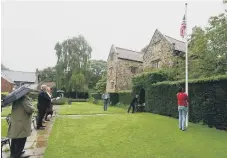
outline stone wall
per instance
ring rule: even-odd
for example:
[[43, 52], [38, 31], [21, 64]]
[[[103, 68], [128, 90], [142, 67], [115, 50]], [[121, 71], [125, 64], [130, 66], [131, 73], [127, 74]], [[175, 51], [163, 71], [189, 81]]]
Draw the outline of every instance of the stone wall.
[[143, 68], [144, 70], [149, 69], [155, 69], [152, 64], [158, 62], [158, 68], [164, 67], [168, 67], [171, 65], [171, 61], [172, 51], [171, 46], [170, 44], [162, 34], [157, 31], [154, 35], [148, 47], [147, 51], [144, 56]]
[[[132, 88], [132, 83], [131, 81], [133, 77], [137, 74], [142, 72], [143, 70], [143, 63], [141, 62], [132, 61], [123, 59], [118, 59], [117, 70], [117, 83], [116, 87], [118, 92], [120, 91], [131, 90]], [[136, 68], [136, 72], [134, 73], [131, 72], [132, 67]]]
[[[108, 58], [107, 63], [107, 80], [106, 91], [109, 92], [116, 92], [116, 76], [117, 66], [118, 58], [117, 60], [117, 55], [114, 51], [112, 47], [111, 50], [111, 52]], [[113, 55], [112, 57], [111, 59], [111, 55]], [[113, 83], [113, 88], [112, 86]], [[111, 70], [112, 68], [112, 72]]]

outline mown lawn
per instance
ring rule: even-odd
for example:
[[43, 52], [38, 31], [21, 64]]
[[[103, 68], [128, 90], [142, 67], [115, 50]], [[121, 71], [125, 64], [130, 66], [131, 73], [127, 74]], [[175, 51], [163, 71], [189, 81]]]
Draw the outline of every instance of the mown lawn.
[[[1, 117], [5, 117], [8, 116], [9, 113], [10, 115], [12, 106], [8, 106], [3, 108], [2, 107]], [[37, 107], [37, 102], [35, 101], [33, 102], [32, 103], [35, 108]]]
[[5, 119], [1, 119], [1, 135], [2, 137], [6, 137], [7, 136], [8, 126], [8, 125]]
[[94, 114], [103, 114], [108, 113], [106, 114], [115, 113], [126, 113], [126, 110], [122, 108], [112, 107], [114, 106], [109, 106], [107, 111], [105, 111], [103, 110], [103, 106], [99, 105], [96, 105], [89, 102], [73, 102], [72, 105], [61, 105], [60, 109], [58, 113], [58, 114], [63, 115], [73, 115], [81, 114], [85, 115]]
[[53, 158], [71, 157], [84, 158], [129, 158], [133, 157], [144, 158], [204, 158], [227, 158], [227, 153], [226, 143], [227, 141], [227, 132], [221, 131], [214, 129], [210, 129], [205, 126], [194, 124], [189, 124], [189, 129], [185, 132], [179, 130], [177, 125], [178, 121], [176, 119], [148, 113], [141, 113], [139, 114], [122, 114], [99, 116], [84, 116], [77, 118], [57, 118], [49, 139], [47, 149], [45, 152], [44, 157]]
[[11, 106], [7, 106], [7, 107], [2, 108], [1, 116], [4, 117], [5, 117], [9, 114], [11, 113]]

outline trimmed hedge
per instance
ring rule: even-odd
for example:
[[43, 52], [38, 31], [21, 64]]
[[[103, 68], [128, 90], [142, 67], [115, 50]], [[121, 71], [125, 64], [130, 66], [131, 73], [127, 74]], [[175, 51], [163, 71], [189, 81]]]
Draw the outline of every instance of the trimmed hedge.
[[74, 91], [72, 92], [65, 92], [64, 95], [66, 98], [79, 99], [88, 99], [88, 93], [86, 92], [80, 92]]
[[[210, 127], [214, 126], [218, 129], [227, 129], [227, 75], [218, 76], [204, 79], [193, 80], [189, 80], [189, 118], [190, 122], [198, 123], [202, 122]], [[154, 84], [150, 84], [146, 90], [146, 111], [162, 115], [178, 118], [177, 101], [176, 95], [177, 91], [180, 86], [184, 87], [185, 84], [184, 81], [179, 81], [177, 82], [161, 82]]]
[[36, 100], [38, 99], [39, 92], [31, 92], [28, 94], [31, 99]]
[[126, 104], [130, 104], [130, 103], [132, 99], [132, 97], [133, 97], [131, 92], [121, 92], [119, 93], [110, 93], [110, 99], [111, 105], [115, 105], [119, 103]]
[[102, 94], [98, 93], [91, 93], [90, 96], [95, 99], [97, 100], [101, 100], [102, 98]]
[[166, 70], [156, 70], [158, 71], [148, 72], [143, 72], [143, 73], [138, 75], [132, 79], [132, 83], [134, 91], [140, 90], [141, 88], [145, 88], [148, 84], [160, 82], [169, 80], [173, 80], [172, 79]]
[[1, 92], [1, 98], [2, 100], [10, 93], [7, 92]]
[[64, 98], [59, 98], [58, 100], [54, 100], [53, 103], [55, 105], [63, 105], [67, 103], [67, 99], [63, 97]]

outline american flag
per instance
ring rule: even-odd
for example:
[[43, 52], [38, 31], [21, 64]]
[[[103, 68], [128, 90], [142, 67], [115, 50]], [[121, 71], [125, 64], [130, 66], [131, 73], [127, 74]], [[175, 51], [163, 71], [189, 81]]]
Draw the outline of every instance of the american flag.
[[180, 34], [183, 38], [185, 36], [186, 24], [185, 15], [184, 15], [181, 25], [180, 32]]

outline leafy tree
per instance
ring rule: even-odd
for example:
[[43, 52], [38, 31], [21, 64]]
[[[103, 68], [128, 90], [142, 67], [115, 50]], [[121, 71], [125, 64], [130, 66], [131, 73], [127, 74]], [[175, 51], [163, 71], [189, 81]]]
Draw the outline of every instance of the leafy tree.
[[107, 62], [103, 60], [92, 60], [90, 61], [89, 76], [90, 79], [89, 84], [89, 88], [92, 89], [94, 88], [97, 82], [101, 79], [103, 75], [106, 75], [107, 71]]
[[40, 71], [39, 72], [39, 76], [41, 81], [50, 82], [54, 82], [56, 78], [56, 72], [55, 67], [48, 67]]
[[89, 62], [92, 50], [90, 46], [82, 35], [80, 35], [80, 36], [65, 40], [61, 43], [59, 41], [55, 46], [56, 55], [57, 55], [56, 76], [57, 88], [62, 88], [64, 87], [67, 91], [78, 90], [82, 90], [88, 84], [89, 76]]
[[[205, 28], [198, 27], [194, 27], [192, 33], [190, 37], [189, 46], [189, 73], [189, 78], [193, 79], [203, 77], [209, 77], [215, 75], [223, 74], [227, 73], [227, 18], [226, 14], [220, 14], [220, 15], [209, 18], [209, 25]], [[179, 57], [174, 57], [174, 63], [176, 63], [171, 70], [174, 75], [176, 80], [184, 79], [185, 75], [185, 56]]]
[[96, 92], [101, 93], [105, 92], [106, 90], [106, 86], [107, 78], [108, 77], [104, 76], [96, 83], [95, 90]]

